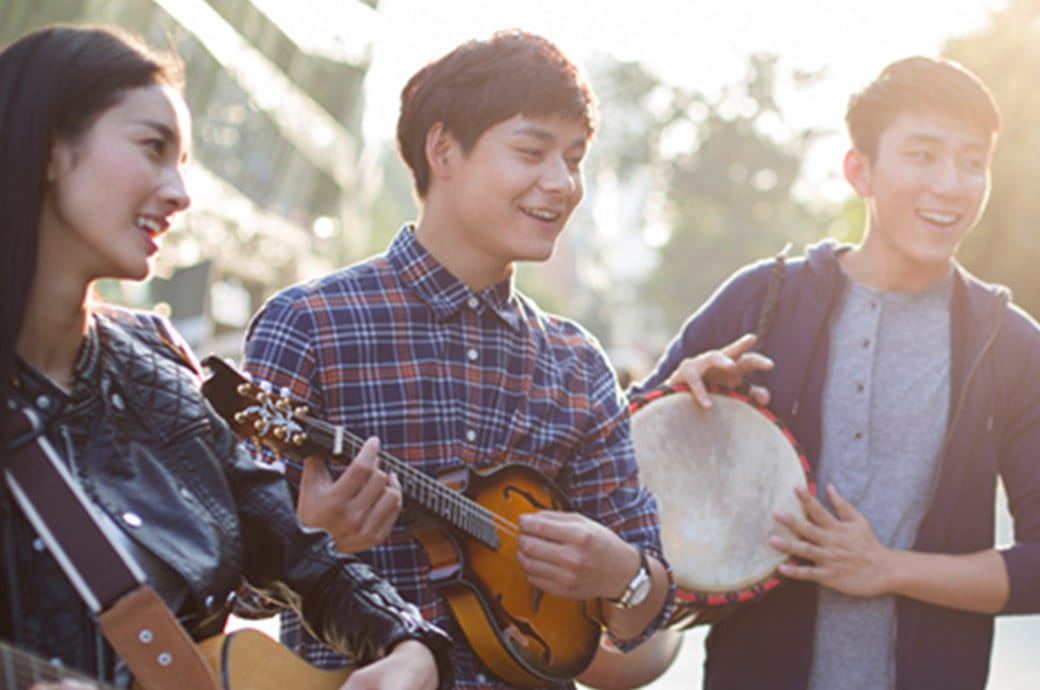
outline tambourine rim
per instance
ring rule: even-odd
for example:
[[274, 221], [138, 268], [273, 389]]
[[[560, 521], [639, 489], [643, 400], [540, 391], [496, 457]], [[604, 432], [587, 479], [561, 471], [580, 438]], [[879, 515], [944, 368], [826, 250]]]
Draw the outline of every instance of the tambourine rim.
[[[778, 586], [787, 579], [775, 570], [772, 574], [750, 586], [731, 592], [722, 593], [704, 592], [689, 592], [676, 588], [676, 598], [688, 603], [703, 607], [717, 608], [749, 602], [761, 597]], [[817, 490], [810, 465], [803, 448], [787, 426], [775, 413], [746, 394], [732, 389], [719, 386], [708, 387], [708, 393], [729, 397], [748, 404], [776, 426], [792, 446], [801, 464], [809, 492], [813, 497], [817, 496]], [[686, 383], [665, 384], [643, 394], [631, 397], [629, 408], [630, 416], [652, 402], [677, 393], [690, 394], [690, 388]], [[787, 564], [801, 564], [800, 558], [790, 557], [783, 562]]]

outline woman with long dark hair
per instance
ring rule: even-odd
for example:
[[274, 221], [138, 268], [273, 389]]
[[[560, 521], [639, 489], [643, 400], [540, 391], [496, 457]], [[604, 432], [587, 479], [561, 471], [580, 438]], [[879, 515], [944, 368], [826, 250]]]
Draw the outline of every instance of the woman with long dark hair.
[[[450, 642], [366, 565], [335, 552], [327, 533], [300, 528], [281, 476], [254, 463], [198, 392], [198, 375], [192, 355], [166, 321], [155, 315], [91, 303], [92, 285], [98, 278], [144, 279], [172, 218], [190, 204], [181, 174], [190, 142], [190, 118], [180, 91], [180, 62], [112, 29], [58, 26], [31, 33], [0, 52], [0, 398], [3, 408], [29, 408], [44, 421], [44, 434], [103, 520], [112, 526], [162, 599], [196, 640], [221, 631], [242, 578], [265, 594], [294, 606], [316, 632], [334, 646], [374, 662], [353, 674], [344, 688], [431, 688], [451, 685]], [[0, 636], [20, 648], [123, 687], [130, 683], [129, 672], [100, 633], [95, 620], [4, 484], [0, 493]]]

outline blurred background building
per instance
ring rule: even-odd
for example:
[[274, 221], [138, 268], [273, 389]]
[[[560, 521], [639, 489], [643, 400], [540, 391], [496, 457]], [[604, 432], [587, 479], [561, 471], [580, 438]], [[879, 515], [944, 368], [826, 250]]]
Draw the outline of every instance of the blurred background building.
[[[361, 143], [362, 87], [372, 51], [364, 36], [350, 43], [331, 31], [325, 45], [312, 45], [289, 35], [249, 0], [6, 0], [0, 4], [0, 44], [6, 44], [32, 28], [56, 21], [116, 23], [137, 33], [154, 46], [174, 46], [186, 63], [186, 99], [194, 117], [194, 138], [186, 180], [192, 196], [192, 210], [166, 238], [157, 263], [157, 277], [146, 283], [107, 283], [101, 286], [102, 296], [118, 302], [166, 310], [189, 340], [200, 351], [234, 355], [240, 350], [242, 329], [271, 291], [358, 258], [365, 243], [367, 207], [376, 186]], [[341, 0], [355, 6], [359, 19], [375, 11], [376, 0]]]

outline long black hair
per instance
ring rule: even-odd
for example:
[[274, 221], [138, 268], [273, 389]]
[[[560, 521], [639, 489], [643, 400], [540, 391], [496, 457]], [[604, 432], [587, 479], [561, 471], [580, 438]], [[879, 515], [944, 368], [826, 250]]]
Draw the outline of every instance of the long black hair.
[[39, 223], [47, 183], [46, 172], [53, 145], [59, 141], [73, 141], [87, 131], [101, 113], [117, 103], [128, 89], [160, 84], [181, 85], [182, 67], [176, 55], [154, 51], [134, 36], [117, 28], [86, 26], [53, 25], [25, 35], [0, 53], [0, 405], [6, 407], [15, 366], [15, 347], [36, 269]]

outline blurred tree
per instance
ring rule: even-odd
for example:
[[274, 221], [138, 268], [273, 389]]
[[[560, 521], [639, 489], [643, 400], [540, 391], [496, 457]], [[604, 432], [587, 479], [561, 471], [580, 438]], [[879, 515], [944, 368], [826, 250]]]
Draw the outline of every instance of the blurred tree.
[[993, 167], [993, 188], [989, 206], [979, 226], [965, 242], [959, 256], [965, 265], [985, 279], [1009, 285], [1013, 289], [1016, 302], [1035, 315], [1040, 314], [1040, 242], [1036, 235], [1036, 224], [1040, 214], [1040, 195], [1036, 194], [1035, 162], [1040, 156], [1040, 97], [1035, 87], [1029, 86], [1040, 72], [1040, 0], [1010, 0], [1005, 10], [992, 13], [986, 27], [973, 34], [951, 40], [944, 47], [944, 54], [976, 72], [990, 87], [1002, 112], [1002, 129]]
[[[637, 63], [607, 63], [594, 72], [594, 82], [603, 103], [602, 141], [596, 147], [591, 165], [613, 167], [619, 189], [634, 185], [646, 193], [641, 222], [646, 241], [658, 247], [658, 265], [640, 282], [640, 302], [657, 311], [658, 324], [671, 333], [732, 271], [749, 261], [775, 254], [789, 241], [798, 247], [822, 234], [828, 223], [792, 194], [807, 148], [820, 133], [813, 129], [793, 130], [785, 124], [775, 98], [779, 77], [776, 56], [758, 53], [750, 57], [745, 79], [728, 87], [715, 99], [661, 82]], [[811, 85], [820, 75], [801, 73], [789, 77], [798, 84]]]

